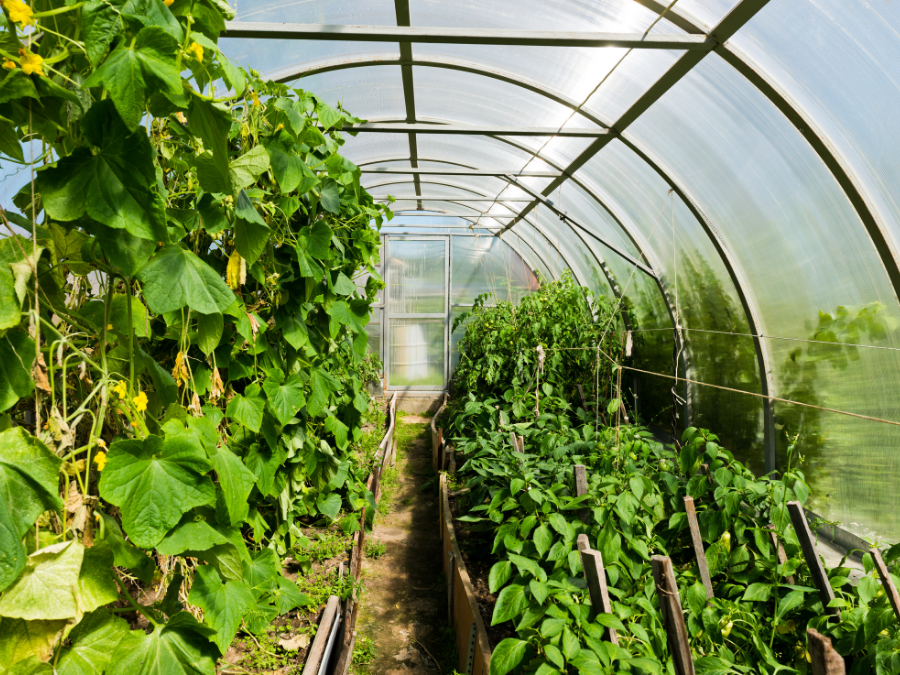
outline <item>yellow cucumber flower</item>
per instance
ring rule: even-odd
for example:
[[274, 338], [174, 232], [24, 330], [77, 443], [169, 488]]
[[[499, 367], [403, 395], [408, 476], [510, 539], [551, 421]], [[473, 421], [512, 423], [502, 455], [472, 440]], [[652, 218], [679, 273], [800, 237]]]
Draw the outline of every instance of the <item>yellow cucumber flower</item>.
[[26, 3], [21, 0], [3, 0], [3, 6], [8, 10], [10, 19], [15, 23], [19, 23], [25, 26], [34, 25], [33, 12], [31, 8]]
[[116, 393], [121, 399], [125, 399], [127, 396], [127, 387], [125, 381], [119, 381], [113, 388], [114, 393]]
[[147, 407], [148, 400], [147, 396], [145, 392], [140, 392], [140, 394], [132, 399], [132, 402], [136, 408], [137, 412], [142, 412], [146, 411]]
[[168, 7], [170, 7], [174, 2], [174, 0], [163, 0], [164, 5]]
[[102, 471], [107, 463], [107, 455], [104, 451], [99, 451], [93, 460], [97, 467], [98, 471]]
[[188, 49], [194, 56], [197, 61], [201, 63], [203, 62], [204, 51], [202, 46], [198, 42], [193, 42]]
[[262, 104], [261, 103], [256, 92], [251, 90], [250, 94], [254, 104], [258, 106]]
[[9, 59], [4, 57], [2, 64], [3, 69], [14, 70], [17, 66], [15, 62]]
[[42, 63], [43, 61], [42, 57], [23, 48], [19, 50], [20, 57], [20, 62], [23, 72], [27, 75], [35, 74], [43, 77]]

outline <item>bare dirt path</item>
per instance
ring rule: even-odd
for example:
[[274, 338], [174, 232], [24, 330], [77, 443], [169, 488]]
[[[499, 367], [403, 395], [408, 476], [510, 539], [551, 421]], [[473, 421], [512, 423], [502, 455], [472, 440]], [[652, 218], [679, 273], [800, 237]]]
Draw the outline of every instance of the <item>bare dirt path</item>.
[[422, 491], [418, 490], [435, 476], [431, 466], [430, 418], [399, 417], [395, 438], [398, 444], [395, 468], [383, 478], [383, 494], [374, 531], [368, 538], [367, 550], [381, 542], [386, 550], [379, 558], [367, 557], [363, 564], [364, 591], [357, 628], [356, 663], [350, 672], [383, 675], [423, 675], [427, 673], [452, 673], [455, 656], [452, 652], [452, 632], [448, 637], [446, 593], [440, 557], [441, 553], [438, 525], [438, 499], [433, 484]]

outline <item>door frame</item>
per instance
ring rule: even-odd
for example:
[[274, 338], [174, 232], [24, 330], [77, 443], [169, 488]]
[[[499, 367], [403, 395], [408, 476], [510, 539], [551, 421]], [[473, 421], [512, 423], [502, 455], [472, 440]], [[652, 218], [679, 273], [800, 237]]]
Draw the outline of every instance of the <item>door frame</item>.
[[[399, 235], [385, 235], [383, 262], [383, 268], [386, 287], [383, 308], [382, 343], [383, 347], [386, 391], [446, 391], [449, 379], [450, 295], [450, 252], [451, 246], [450, 235], [433, 235], [421, 236]], [[391, 261], [391, 241], [444, 241], [444, 306], [443, 313], [390, 313]], [[443, 383], [439, 386], [431, 385], [403, 386], [391, 384], [391, 321], [395, 319], [431, 319], [444, 318], [443, 357]]]

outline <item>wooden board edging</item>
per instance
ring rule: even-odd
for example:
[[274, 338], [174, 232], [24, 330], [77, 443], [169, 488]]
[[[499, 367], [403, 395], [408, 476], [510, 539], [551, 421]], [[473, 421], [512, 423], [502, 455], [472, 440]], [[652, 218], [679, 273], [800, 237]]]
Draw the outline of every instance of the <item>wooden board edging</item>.
[[[455, 630], [457, 647], [459, 654], [458, 672], [473, 675], [489, 675], [491, 651], [489, 639], [479, 609], [473, 587], [457, 543], [449, 502], [449, 493], [445, 473], [440, 476], [440, 510], [443, 566], [445, 579], [449, 581], [450, 603], [450, 617]], [[470, 636], [474, 624], [474, 645], [470, 648]]]

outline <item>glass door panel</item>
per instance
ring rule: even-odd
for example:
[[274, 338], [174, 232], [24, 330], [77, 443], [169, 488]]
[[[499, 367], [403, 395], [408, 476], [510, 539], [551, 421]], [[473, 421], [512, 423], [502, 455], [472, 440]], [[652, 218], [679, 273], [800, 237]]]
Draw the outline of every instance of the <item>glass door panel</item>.
[[386, 313], [385, 354], [389, 388], [440, 390], [446, 388], [447, 372], [446, 353], [448, 322], [448, 298], [449, 242], [446, 237], [413, 238], [405, 237], [388, 237], [385, 260], [386, 284]]

